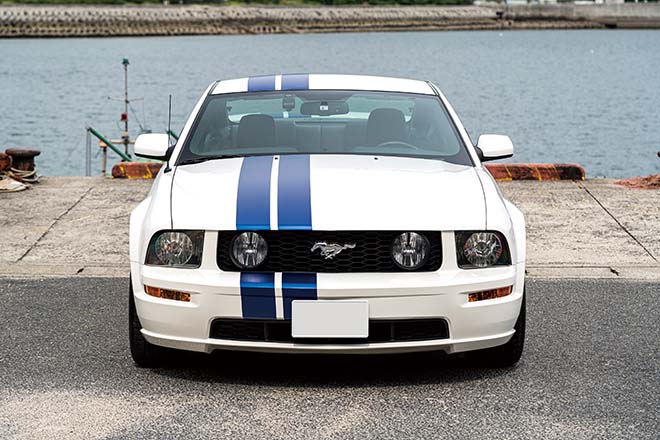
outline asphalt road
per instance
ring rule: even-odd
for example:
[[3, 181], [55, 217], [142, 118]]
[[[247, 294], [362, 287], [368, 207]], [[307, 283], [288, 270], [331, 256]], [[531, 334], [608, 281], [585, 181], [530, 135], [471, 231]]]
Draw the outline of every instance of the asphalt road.
[[660, 285], [617, 281], [530, 281], [528, 288], [528, 334], [522, 362], [511, 370], [488, 370], [470, 366], [464, 359], [435, 354], [337, 357], [217, 353], [213, 356], [189, 355], [179, 356], [171, 367], [152, 371], [134, 367], [127, 349], [127, 279], [76, 279], [0, 280], [0, 438], [201, 438], [216, 437], [245, 438], [452, 438], [533, 438], [554, 439], [611, 438], [656, 439], [660, 437]]

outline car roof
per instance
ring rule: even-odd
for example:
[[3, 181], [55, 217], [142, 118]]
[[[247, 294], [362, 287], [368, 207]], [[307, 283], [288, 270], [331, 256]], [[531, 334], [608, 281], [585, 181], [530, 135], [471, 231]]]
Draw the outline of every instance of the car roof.
[[218, 94], [289, 90], [356, 90], [413, 93], [419, 94], [434, 95], [435, 91], [429, 83], [425, 81], [390, 77], [362, 75], [328, 74], [274, 74], [231, 79], [218, 81], [211, 91], [213, 95]]

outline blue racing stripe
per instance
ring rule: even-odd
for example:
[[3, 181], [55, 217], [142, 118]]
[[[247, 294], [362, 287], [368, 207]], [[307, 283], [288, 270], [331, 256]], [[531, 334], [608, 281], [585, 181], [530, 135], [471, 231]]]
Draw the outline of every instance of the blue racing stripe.
[[281, 90], [309, 90], [309, 74], [288, 74], [288, 75], [282, 75]]
[[278, 228], [281, 230], [312, 230], [311, 208], [310, 155], [282, 155], [280, 158], [278, 183]]
[[282, 290], [284, 314], [284, 319], [291, 319], [291, 315], [292, 303], [294, 299], [317, 300], [317, 273], [282, 273]]
[[267, 91], [275, 91], [275, 75], [269, 75], [265, 76], [248, 77], [248, 92]]
[[274, 273], [257, 273], [243, 272], [240, 276], [240, 285], [242, 312], [243, 319], [276, 319], [275, 290]]
[[252, 156], [243, 158], [239, 179], [237, 198], [236, 225], [237, 230], [270, 230], [270, 185], [273, 156]]

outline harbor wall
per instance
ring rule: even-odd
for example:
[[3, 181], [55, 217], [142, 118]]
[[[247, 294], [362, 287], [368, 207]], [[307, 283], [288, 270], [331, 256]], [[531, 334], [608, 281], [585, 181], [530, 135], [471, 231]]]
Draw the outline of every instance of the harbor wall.
[[660, 3], [624, 3], [620, 4], [555, 4], [533, 5], [517, 5], [509, 7], [504, 10], [504, 19], [517, 21], [536, 20], [565, 20], [584, 21], [598, 24], [606, 27], [629, 28], [660, 28]]
[[500, 5], [458, 6], [358, 7], [288, 7], [181, 5], [80, 6], [62, 5], [0, 5], [0, 38], [23, 37], [84, 37], [164, 35], [253, 34], [283, 33], [383, 31], [428, 30], [467, 30], [549, 28], [660, 27], [660, 4], [620, 4], [616, 5], [526, 5], [505, 7]]

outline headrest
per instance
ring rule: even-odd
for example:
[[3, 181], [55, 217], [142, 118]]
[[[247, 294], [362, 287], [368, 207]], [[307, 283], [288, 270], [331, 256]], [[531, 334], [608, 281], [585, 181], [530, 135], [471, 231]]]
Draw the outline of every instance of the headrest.
[[378, 145], [385, 142], [396, 141], [403, 141], [405, 138], [405, 120], [403, 112], [397, 109], [387, 108], [380, 108], [372, 111], [369, 116], [367, 124], [367, 141], [369, 145]]
[[239, 123], [237, 137], [237, 148], [252, 147], [258, 148], [267, 147], [271, 147], [276, 145], [276, 135], [274, 119], [270, 115], [254, 114], [243, 116]]
[[427, 130], [432, 124], [434, 119], [436, 119], [438, 115], [437, 111], [438, 107], [436, 103], [429, 99], [415, 99], [415, 105], [410, 124], [413, 129], [418, 129]]

